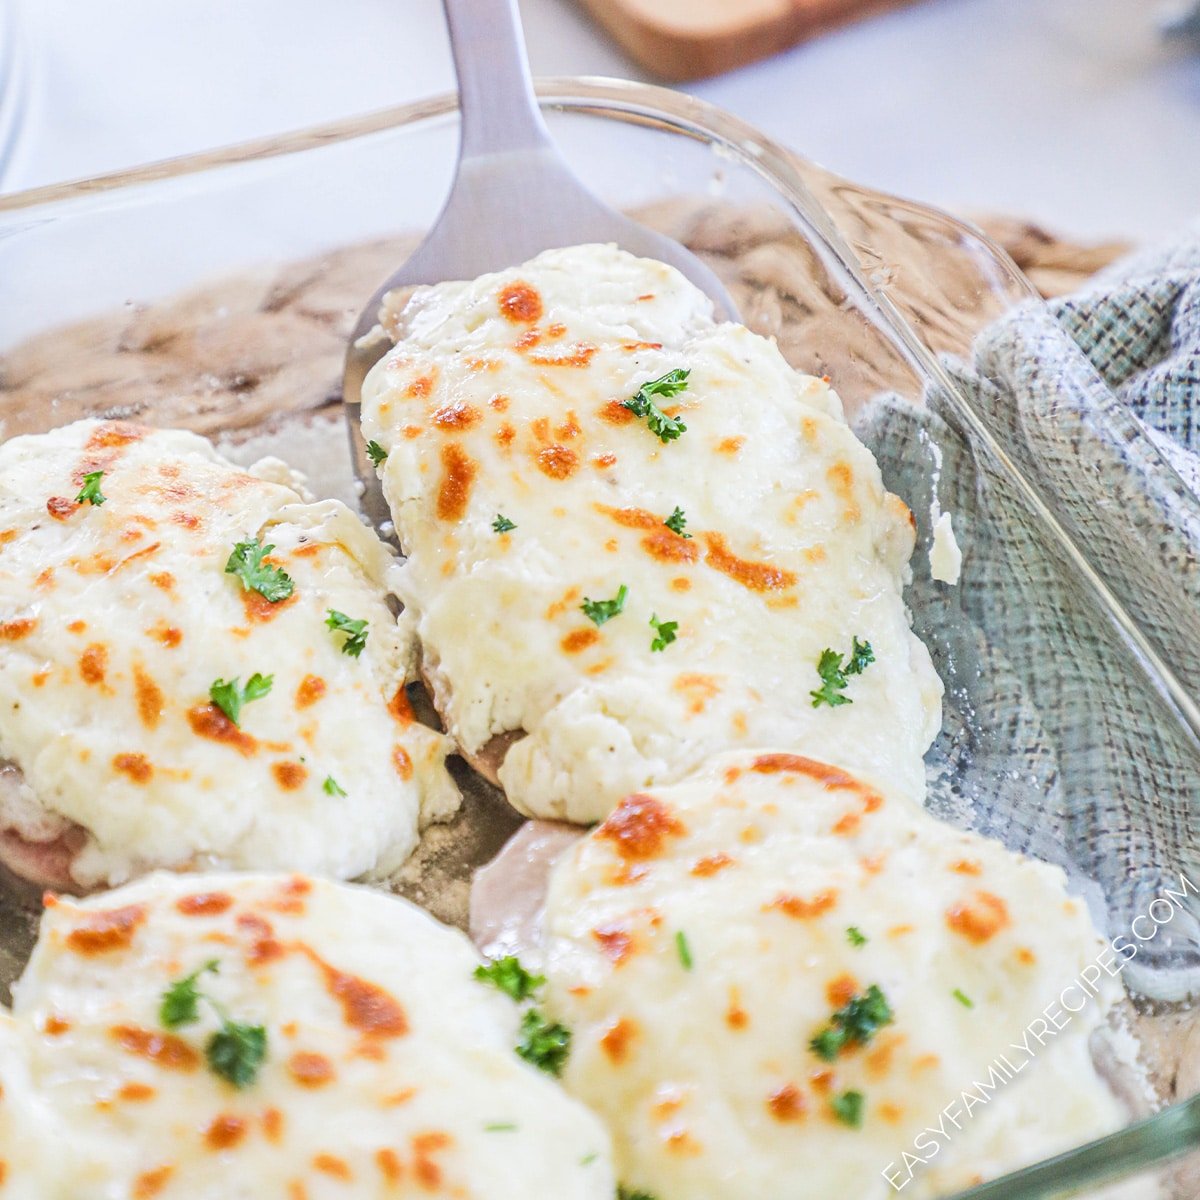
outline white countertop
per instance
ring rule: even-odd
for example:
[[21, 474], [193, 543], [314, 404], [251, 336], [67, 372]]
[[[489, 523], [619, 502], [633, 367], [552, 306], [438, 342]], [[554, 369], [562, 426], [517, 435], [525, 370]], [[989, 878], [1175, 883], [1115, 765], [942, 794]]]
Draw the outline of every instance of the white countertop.
[[[1151, 238], [1168, 233], [1200, 212], [1200, 52], [1159, 39], [1154, 4], [1127, 0], [927, 0], [921, 5], [871, 19], [762, 63], [688, 88], [849, 178], [961, 211], [991, 210], [1026, 215], [1072, 235]], [[0, 0], [19, 15], [30, 93], [21, 134], [0, 188], [8, 191], [101, 172], [393, 105], [454, 86], [438, 0], [175, 0]], [[543, 74], [588, 73], [644, 77], [566, 0], [522, 0], [534, 70]]]

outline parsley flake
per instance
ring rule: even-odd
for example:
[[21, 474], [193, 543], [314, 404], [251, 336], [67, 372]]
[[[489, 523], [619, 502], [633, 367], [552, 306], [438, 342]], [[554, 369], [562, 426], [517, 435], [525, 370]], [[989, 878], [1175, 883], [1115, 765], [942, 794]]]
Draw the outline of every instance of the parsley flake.
[[377, 468], [388, 458], [388, 451], [381, 446], [378, 442], [374, 440], [367, 441], [366, 451], [373, 465]]
[[360, 656], [365, 646], [368, 635], [368, 622], [364, 619], [352, 619], [337, 610], [328, 609], [325, 624], [332, 630], [349, 635], [342, 645], [342, 652], [356, 658]]
[[240, 1090], [252, 1085], [266, 1056], [267, 1034], [264, 1026], [238, 1023], [223, 1017], [221, 1029], [214, 1033], [206, 1043], [205, 1056], [210, 1070]]
[[655, 613], [650, 618], [650, 625], [655, 629], [657, 636], [652, 640], [651, 651], [661, 651], [676, 640], [676, 633], [678, 626], [678, 621], [659, 621]]
[[974, 1009], [974, 1002], [961, 989], [955, 988], [951, 994], [960, 1004], [969, 1009]]
[[94, 506], [99, 506], [106, 502], [107, 497], [103, 495], [100, 489], [100, 482], [106, 472], [102, 470], [88, 473], [83, 476], [83, 486], [75, 498], [76, 502], [81, 504], [87, 502]]
[[485, 1132], [500, 1132], [515, 1131], [519, 1128], [516, 1123], [508, 1122], [495, 1122], [484, 1125]]
[[270, 693], [273, 683], [273, 675], [264, 676], [257, 672], [249, 678], [244, 688], [237, 677], [230, 681], [218, 679], [210, 687], [209, 695], [213, 704], [222, 711], [234, 725], [239, 725], [240, 712], [244, 704], [260, 699]]
[[516, 524], [503, 515], [498, 513], [492, 524], [492, 529], [498, 534], [508, 533], [517, 528]]
[[520, 1029], [522, 1039], [515, 1048], [517, 1055], [548, 1073], [559, 1077], [569, 1053], [571, 1033], [565, 1026], [549, 1021], [539, 1009], [529, 1009], [524, 1015]]
[[865, 1098], [861, 1092], [848, 1090], [835, 1097], [831, 1101], [831, 1109], [837, 1120], [851, 1128], [858, 1129], [862, 1127], [865, 1104]]
[[614, 598], [609, 600], [594, 601], [585, 596], [584, 600], [580, 607], [583, 612], [595, 625], [600, 626], [623, 611], [628, 592], [626, 584], [621, 584]]
[[833, 1014], [829, 1024], [810, 1040], [810, 1048], [821, 1060], [833, 1062], [845, 1047], [852, 1045], [867, 1045], [880, 1028], [893, 1022], [894, 1015], [886, 998], [878, 985], [872, 984], [864, 993], [854, 996], [840, 1009]]
[[657, 1200], [653, 1194], [641, 1189], [628, 1189], [623, 1186], [618, 1186], [618, 1200]]
[[197, 984], [202, 974], [219, 972], [219, 961], [212, 958], [192, 973], [173, 982], [163, 993], [160, 1001], [159, 1014], [161, 1024], [169, 1030], [195, 1022], [198, 1018], [198, 1006], [202, 995]]
[[675, 943], [680, 962], [685, 970], [689, 971], [693, 970], [694, 962], [686, 935], [683, 931], [678, 931], [675, 935]]
[[869, 939], [856, 927], [852, 926], [846, 929], [847, 939], [852, 946], [856, 948], [860, 948], [867, 943]]
[[230, 555], [225, 567], [225, 573], [234, 574], [241, 580], [244, 590], [257, 592], [270, 602], [275, 603], [291, 596], [294, 590], [294, 582], [288, 574], [279, 567], [264, 562], [265, 557], [275, 549], [274, 545], [264, 545], [257, 539], [237, 543]]
[[326, 777], [322, 785], [323, 791], [330, 796], [339, 796], [344, 797], [348, 794], [331, 775]]
[[683, 511], [680, 507], [676, 506], [671, 514], [663, 523], [669, 530], [686, 539], [690, 539], [692, 535], [684, 531], [687, 523], [687, 519]]
[[686, 389], [689, 370], [676, 368], [657, 379], [644, 383], [633, 396], [623, 402], [623, 406], [631, 411], [637, 416], [646, 418], [648, 427], [664, 444], [677, 438], [688, 428], [681, 420], [666, 415], [655, 401], [654, 397], [670, 398]]
[[861, 642], [854, 636], [849, 661], [843, 665], [845, 656], [828, 648], [823, 650], [817, 663], [817, 671], [822, 683], [820, 688], [810, 691], [813, 708], [819, 707], [823, 703], [833, 707], [853, 703], [851, 699], [842, 693], [848, 684], [848, 677], [862, 674], [869, 665], [875, 661], [873, 650], [869, 642]]
[[477, 966], [474, 972], [475, 979], [492, 985], [515, 1001], [520, 1002], [530, 998], [546, 983], [545, 977], [527, 971], [516, 956], [505, 956], [486, 965]]

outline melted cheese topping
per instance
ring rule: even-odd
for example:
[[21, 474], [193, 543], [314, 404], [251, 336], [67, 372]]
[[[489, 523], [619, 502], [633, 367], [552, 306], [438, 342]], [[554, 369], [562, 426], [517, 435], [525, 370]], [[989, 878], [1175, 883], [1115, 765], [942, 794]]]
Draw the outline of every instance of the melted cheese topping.
[[[479, 959], [466, 939], [402, 900], [348, 886], [284, 876], [209, 875], [200, 879], [158, 873], [100, 898], [52, 904], [44, 918], [39, 945], [17, 990], [15, 1014], [24, 1027], [41, 1096], [65, 1126], [75, 1190], [39, 1192], [45, 1200], [86, 1195], [192, 1200], [270, 1196], [314, 1200], [429, 1195], [497, 1200], [611, 1200], [614, 1188], [606, 1135], [595, 1118], [543, 1074], [514, 1055], [519, 1011], [507, 998], [471, 977]], [[255, 1081], [239, 1091], [206, 1068], [204, 1045], [219, 1025], [211, 1004], [201, 1001], [199, 1021], [166, 1031], [158, 1013], [164, 989], [214, 958], [220, 970], [203, 974], [198, 985], [236, 1020], [265, 1026], [268, 1051]]]
[[[1118, 1128], [1124, 1123], [1114, 1099], [1092, 1066], [1087, 1041], [1121, 988], [1094, 964], [1103, 944], [1058, 869], [1013, 855], [998, 843], [945, 826], [910, 804], [825, 764], [787, 754], [725, 755], [685, 783], [629, 797], [555, 867], [547, 905], [547, 1010], [574, 1030], [565, 1085], [606, 1120], [614, 1136], [618, 1176], [662, 1200], [758, 1200], [765, 1196], [843, 1196], [879, 1200], [894, 1193], [882, 1173], [889, 1166], [908, 1196], [942, 1195]], [[895, 1017], [866, 1042], [825, 1061], [808, 1046], [839, 1008], [874, 984], [881, 989]], [[1062, 1005], [1084, 1008], [1039, 1042], [1027, 1032], [1090, 965], [1100, 998], [1076, 988]], [[911, 1186], [903, 1157], [925, 1126], [949, 1131], [926, 1141], [923, 1154], [934, 1162]], [[865, 1097], [861, 1129], [839, 1122], [832, 1102], [849, 1090]], [[990, 1099], [963, 1113], [963, 1091], [991, 1081]], [[939, 1114], [954, 1102], [961, 1131]]]
[[[511, 801], [528, 814], [586, 821], [602, 818], [628, 790], [678, 778], [721, 747], [775, 743], [805, 747], [846, 766], [870, 763], [915, 797], [923, 793], [922, 755], [940, 724], [940, 682], [909, 626], [900, 591], [914, 537], [907, 507], [883, 488], [877, 465], [843, 420], [839, 399], [824, 381], [794, 373], [773, 343], [739, 326], [713, 324], [709, 301], [674, 269], [600, 245], [547, 252], [514, 271], [419, 290], [399, 317], [400, 344], [374, 368], [364, 387], [364, 433], [390, 451], [381, 476], [408, 557], [398, 585], [422, 644], [425, 670], [451, 735], [472, 755], [503, 731], [525, 730], [504, 759], [499, 775]], [[848, 691], [853, 705], [814, 708], [809, 693], [820, 685], [816, 667], [823, 648], [849, 653], [853, 637], [871, 641], [877, 661]], [[690, 371], [687, 390], [660, 403], [688, 429], [665, 445], [622, 404], [643, 384], [679, 367]], [[611, 600], [626, 585], [624, 612], [598, 627], [580, 609], [584, 600]], [[676, 640], [656, 653], [651, 618], [678, 623]], [[686, 538], [663, 524], [677, 506], [686, 513]], [[499, 513], [517, 525], [509, 534], [492, 531]]]
[[[195, 434], [89, 421], [0, 445], [0, 755], [21, 767], [25, 785], [5, 787], [0, 820], [33, 841], [47, 841], [75, 822], [89, 833], [72, 871], [81, 885], [119, 881], [151, 866], [211, 865], [295, 868], [342, 876], [393, 870], [417, 841], [418, 819], [445, 816], [458, 805], [458, 793], [444, 768], [447, 740], [413, 721], [402, 691], [411, 656], [387, 606], [386, 582], [392, 563], [378, 539], [340, 502], [306, 503], [293, 487], [233, 468]], [[257, 537], [276, 547], [269, 558], [294, 578], [294, 595], [273, 605], [223, 570], [235, 543]], [[247, 681], [256, 672], [274, 677], [271, 694], [244, 706], [238, 729], [209, 703], [209, 687], [218, 679]], [[344, 637], [326, 627], [329, 608], [370, 623], [365, 651], [357, 659], [342, 652]], [[74, 503], [85, 473], [101, 470], [102, 506]], [[327, 778], [347, 795], [329, 794]]]

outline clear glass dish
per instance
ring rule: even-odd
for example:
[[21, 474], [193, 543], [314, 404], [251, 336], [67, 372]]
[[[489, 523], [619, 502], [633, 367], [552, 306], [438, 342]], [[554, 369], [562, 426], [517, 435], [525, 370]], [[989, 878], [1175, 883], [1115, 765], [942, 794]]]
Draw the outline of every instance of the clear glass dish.
[[[832, 379], [893, 488], [908, 500], [919, 525], [910, 606], [947, 687], [945, 728], [927, 761], [938, 814], [1063, 865], [1110, 938], [1121, 936], [1188, 870], [1200, 881], [1197, 826], [1185, 799], [1200, 792], [1199, 710], [1119, 583], [1106, 582], [1072, 534], [1071, 515], [964, 379], [977, 335], [1035, 297], [1013, 264], [975, 229], [933, 210], [858, 187], [795, 157], [734, 118], [671, 91], [606, 80], [549, 79], [538, 86], [550, 128], [578, 172], [599, 194], [703, 254], [727, 283], [748, 326], [775, 337], [795, 367]], [[457, 143], [455, 98], [440, 98], [292, 135], [0, 200], [0, 434], [40, 431], [89, 414], [196, 428], [246, 460], [276, 448], [308, 472], [315, 491], [355, 498], [338, 404], [343, 340], [362, 304], [436, 215], [450, 179]], [[1151, 1095], [1129, 1097], [1140, 1126], [968, 1194], [1018, 1200], [1073, 1194], [1200, 1146], [1200, 1114], [1183, 1101], [1200, 1087], [1196, 1028], [1187, 1000], [1200, 989], [1200, 922], [1187, 888], [1171, 917], [1142, 942], [1124, 1018], [1140, 1036]], [[446, 919], [463, 921], [467, 875], [505, 839], [516, 821], [482, 783], [463, 772], [468, 802], [460, 822], [435, 836], [396, 885]], [[0, 983], [12, 984], [29, 949], [36, 901], [12, 883], [0, 894]], [[958, 530], [966, 556], [958, 588], [933, 583], [927, 555], [937, 500], [945, 510], [970, 514]], [[1121, 733], [1146, 749], [1136, 762], [1102, 753], [1107, 735], [1086, 685], [1091, 665], [1121, 682]], [[1037, 580], [1027, 613], [992, 604], [1000, 579], [1014, 575]], [[1176, 1160], [1161, 1194], [1193, 1199], [1200, 1163]], [[1042, 673], [1029, 663], [1029, 639], [1051, 639], [1057, 656], [1080, 671]]]

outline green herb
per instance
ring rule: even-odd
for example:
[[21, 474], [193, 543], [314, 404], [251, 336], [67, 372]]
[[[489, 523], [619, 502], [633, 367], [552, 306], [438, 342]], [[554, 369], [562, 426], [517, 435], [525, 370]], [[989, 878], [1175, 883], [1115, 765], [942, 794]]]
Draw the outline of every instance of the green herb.
[[264, 676], [257, 672], [249, 678], [244, 688], [237, 677], [230, 681], [218, 679], [210, 687], [210, 698], [213, 704], [225, 714], [234, 725], [238, 725], [241, 710], [243, 705], [266, 696], [271, 690], [273, 683], [273, 675]]
[[385, 461], [388, 455], [388, 451], [381, 446], [376, 440], [369, 440], [366, 446], [366, 451], [373, 465], [377, 468]]
[[322, 787], [324, 792], [330, 796], [338, 796], [345, 797], [347, 793], [330, 774], [324, 781]]
[[653, 1194], [641, 1189], [628, 1189], [623, 1186], [618, 1186], [618, 1200], [657, 1200]]
[[623, 611], [628, 592], [627, 585], [621, 584], [614, 598], [609, 600], [593, 601], [586, 597], [580, 607], [583, 612], [595, 625], [600, 626]]
[[238, 1023], [223, 1017], [221, 1029], [214, 1033], [207, 1042], [205, 1050], [206, 1060], [211, 1071], [241, 1090], [253, 1083], [266, 1054], [267, 1036], [264, 1026]]
[[474, 973], [474, 978], [482, 982], [489, 983], [507, 995], [515, 1001], [520, 1002], [532, 997], [546, 982], [545, 977], [531, 973], [524, 968], [516, 956], [505, 956], [486, 965], [477, 966]]
[[852, 997], [848, 1003], [834, 1013], [828, 1026], [816, 1034], [810, 1041], [810, 1047], [817, 1056], [827, 1062], [833, 1062], [844, 1047], [854, 1044], [867, 1045], [879, 1028], [891, 1024], [894, 1015], [879, 985], [872, 984], [864, 993]]
[[212, 959], [190, 974], [172, 983], [162, 994], [159, 1011], [160, 1021], [165, 1028], [172, 1029], [192, 1023], [198, 1019], [198, 1006], [202, 995], [197, 984], [202, 974], [219, 972], [219, 960]]
[[831, 1108], [835, 1117], [842, 1123], [853, 1129], [861, 1128], [863, 1121], [865, 1098], [861, 1092], [848, 1090], [835, 1097], [831, 1101]]
[[360, 656], [365, 646], [368, 635], [366, 619], [352, 619], [337, 610], [328, 609], [325, 623], [331, 630], [348, 634], [346, 641], [342, 645], [342, 652], [356, 658]]
[[225, 573], [234, 574], [241, 580], [244, 590], [257, 592], [270, 602], [274, 603], [290, 597], [294, 590], [294, 582], [282, 569], [271, 564], [264, 563], [264, 558], [275, 549], [274, 545], [263, 545], [260, 540], [237, 542], [225, 566]]
[[518, 1127], [517, 1124], [509, 1122], [498, 1122], [485, 1125], [484, 1130], [488, 1132], [493, 1132], [516, 1131]]
[[516, 524], [501, 514], [497, 514], [496, 518], [492, 524], [492, 528], [497, 534], [501, 534], [509, 532], [517, 528]]
[[650, 623], [658, 635], [652, 640], [651, 651], [662, 651], [668, 645], [675, 641], [678, 621], [659, 621], [655, 613], [650, 619]]
[[953, 990], [952, 995], [960, 1004], [969, 1009], [974, 1009], [974, 1002], [961, 990], [957, 988]]
[[586, 1166], [596, 1161], [599, 1156], [597, 1152], [591, 1152], [583, 1157], [580, 1161], [580, 1165]]
[[872, 647], [869, 642], [861, 642], [854, 636], [849, 662], [843, 667], [844, 656], [828, 648], [822, 651], [817, 666], [817, 671], [822, 683], [821, 688], [810, 691], [814, 709], [824, 703], [832, 707], [852, 703], [851, 699], [843, 694], [849, 676], [862, 674], [868, 665], [875, 661]]
[[76, 497], [76, 502], [81, 504], [87, 502], [94, 506], [102, 505], [107, 499], [100, 490], [100, 482], [105, 474], [103, 470], [87, 473], [83, 477], [83, 485]]
[[687, 386], [688, 370], [676, 368], [657, 379], [643, 384], [631, 398], [622, 403], [638, 417], [645, 417], [649, 428], [664, 444], [677, 438], [688, 428], [681, 420], [667, 416], [655, 402], [654, 397], [669, 398], [685, 390]]
[[530, 1009], [524, 1015], [520, 1029], [522, 1039], [515, 1049], [519, 1056], [548, 1073], [556, 1076], [560, 1075], [569, 1053], [571, 1032], [561, 1024], [549, 1022], [539, 1009]]
[[691, 971], [693, 967], [694, 963], [687, 938], [683, 931], [678, 931], [675, 936], [675, 943], [680, 961], [685, 970]]
[[868, 943], [868, 938], [856, 927], [852, 926], [847, 928], [847, 938], [850, 944], [856, 948], [859, 948]]
[[685, 532], [685, 528], [687, 519], [683, 511], [680, 507], [676, 506], [671, 515], [662, 523], [673, 532], [684, 538], [692, 538], [691, 534]]

